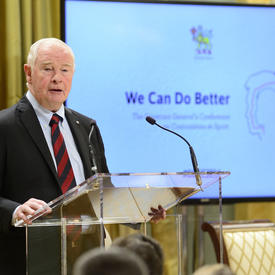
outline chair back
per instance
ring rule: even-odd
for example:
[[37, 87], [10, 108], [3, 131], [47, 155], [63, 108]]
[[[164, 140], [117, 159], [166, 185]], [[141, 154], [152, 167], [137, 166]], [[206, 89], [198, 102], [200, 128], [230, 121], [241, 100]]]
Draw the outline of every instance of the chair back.
[[[275, 275], [275, 224], [267, 220], [254, 220], [252, 221], [224, 221], [222, 226], [223, 248], [223, 263], [227, 264], [236, 275], [250, 275], [254, 274], [267, 275]], [[218, 222], [204, 222], [202, 225], [202, 230], [209, 233], [211, 239], [213, 243], [218, 263], [220, 261], [220, 245], [219, 236], [220, 226]]]

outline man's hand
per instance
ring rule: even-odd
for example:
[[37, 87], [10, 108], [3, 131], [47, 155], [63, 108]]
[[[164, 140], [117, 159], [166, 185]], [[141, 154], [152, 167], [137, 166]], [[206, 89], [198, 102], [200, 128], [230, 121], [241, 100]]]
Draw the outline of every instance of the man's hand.
[[148, 213], [149, 216], [152, 216], [151, 221], [152, 222], [156, 224], [157, 223], [161, 220], [164, 220], [166, 217], [166, 211], [160, 204], [157, 209], [152, 207], [151, 208], [151, 212]]
[[14, 217], [12, 217], [16, 220], [21, 220], [21, 218], [24, 222], [25, 223], [30, 225], [32, 223], [28, 218], [29, 215], [33, 215], [37, 210], [43, 207], [46, 208], [40, 213], [51, 213], [52, 210], [51, 209], [44, 201], [32, 198], [17, 208], [16, 212], [14, 213]]

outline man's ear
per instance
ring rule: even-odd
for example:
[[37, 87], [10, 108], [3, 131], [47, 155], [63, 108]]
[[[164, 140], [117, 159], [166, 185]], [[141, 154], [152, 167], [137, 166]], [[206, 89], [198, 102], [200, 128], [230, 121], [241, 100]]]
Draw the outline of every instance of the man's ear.
[[32, 82], [32, 73], [31, 66], [27, 64], [24, 64], [24, 70], [26, 78], [28, 84], [31, 84]]

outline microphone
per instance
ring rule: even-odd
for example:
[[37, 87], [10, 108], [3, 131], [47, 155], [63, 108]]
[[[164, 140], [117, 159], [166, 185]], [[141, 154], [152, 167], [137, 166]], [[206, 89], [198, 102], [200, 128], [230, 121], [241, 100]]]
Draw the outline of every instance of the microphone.
[[189, 147], [190, 153], [193, 169], [195, 173], [196, 181], [197, 185], [198, 185], [201, 187], [202, 182], [200, 177], [198, 165], [195, 153], [191, 145], [184, 137], [173, 131], [162, 126], [157, 123], [155, 119], [149, 116], [147, 116], [146, 119], [146, 121], [152, 125], [156, 125], [160, 128], [164, 130], [174, 134], [182, 139], [186, 142]]
[[92, 159], [92, 165], [91, 170], [95, 173], [97, 173], [98, 172], [95, 158], [95, 154], [93, 146], [91, 141], [91, 137], [94, 129], [94, 125], [92, 123], [91, 125], [91, 129], [88, 136], [89, 148], [90, 156]]

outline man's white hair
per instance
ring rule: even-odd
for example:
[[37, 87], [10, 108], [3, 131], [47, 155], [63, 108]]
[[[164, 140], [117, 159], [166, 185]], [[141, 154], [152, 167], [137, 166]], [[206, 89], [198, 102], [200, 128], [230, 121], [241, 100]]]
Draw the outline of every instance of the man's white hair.
[[59, 45], [64, 47], [68, 49], [72, 56], [73, 60], [73, 67], [75, 66], [74, 63], [75, 57], [74, 59], [74, 54], [71, 48], [65, 43], [61, 40], [56, 38], [44, 38], [35, 42], [30, 48], [30, 50], [27, 58], [27, 62], [31, 67], [32, 70], [33, 68], [37, 57], [38, 49], [43, 45]]

